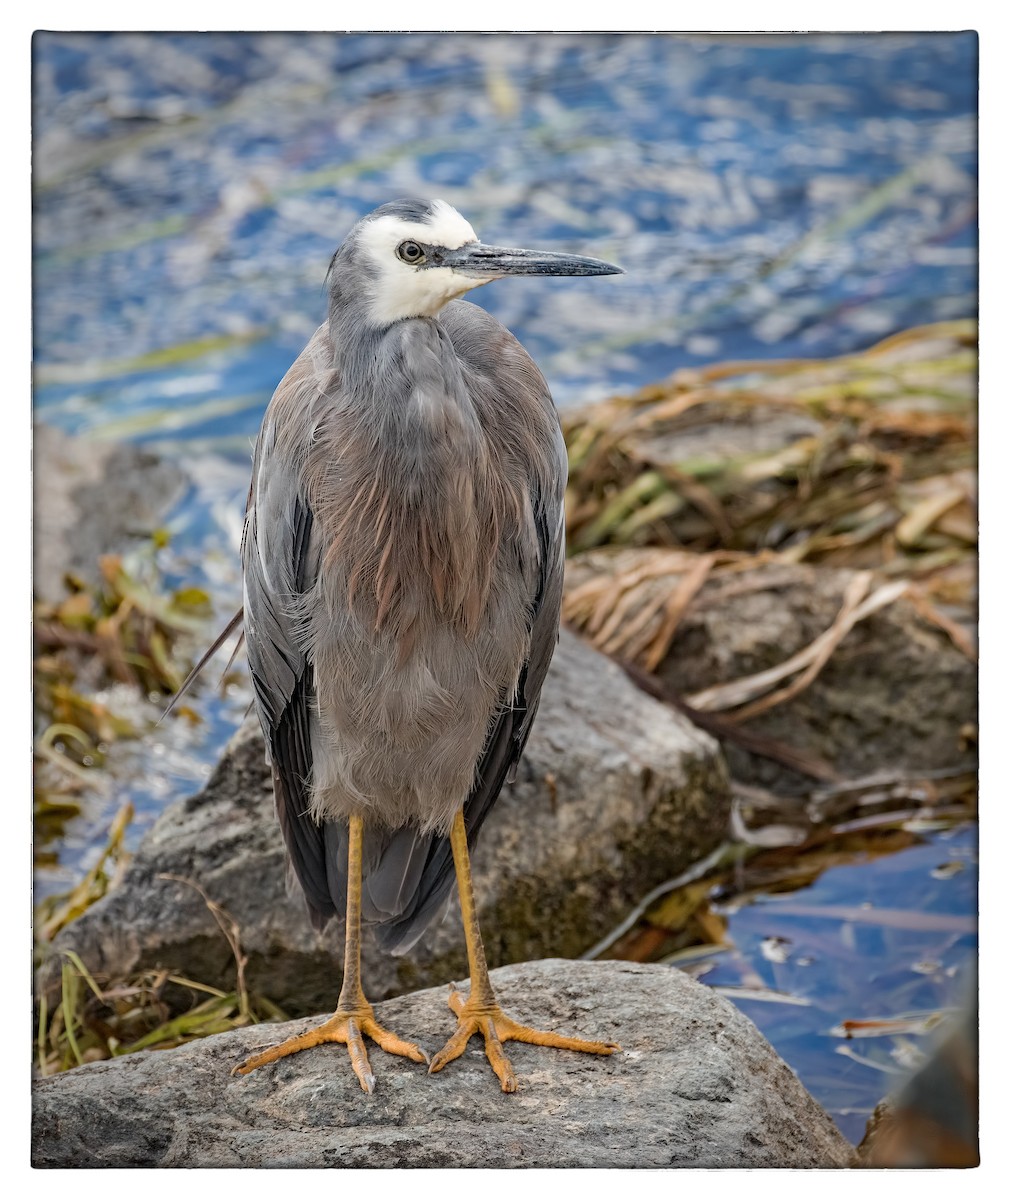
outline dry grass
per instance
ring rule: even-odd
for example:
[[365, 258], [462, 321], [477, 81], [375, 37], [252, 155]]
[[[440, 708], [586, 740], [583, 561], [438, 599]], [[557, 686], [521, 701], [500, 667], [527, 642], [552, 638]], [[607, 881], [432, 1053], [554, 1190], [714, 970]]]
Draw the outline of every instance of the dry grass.
[[772, 552], [787, 561], [876, 568], [901, 576], [916, 576], [971, 556], [976, 536], [974, 487], [977, 348], [975, 322], [961, 321], [908, 330], [861, 354], [831, 360], [734, 363], [678, 372], [667, 381], [567, 416], [563, 422], [570, 450], [569, 537], [574, 553], [605, 544], [679, 547], [693, 551]]
[[[572, 554], [564, 617], [605, 652], [654, 672], [668, 651], [680, 622], [707, 579], [736, 574], [746, 587], [746, 574], [757, 564], [808, 562], [875, 573], [862, 575], [860, 598], [842, 609], [834, 627], [796, 663], [783, 664], [778, 679], [806, 671], [780, 692], [782, 700], [809, 683], [849, 627], [875, 608], [905, 595], [969, 656], [974, 650], [949, 609], [970, 610], [974, 602], [977, 525], [975, 496], [977, 355], [975, 322], [961, 321], [906, 331], [859, 355], [830, 360], [724, 364], [696, 371], [683, 371], [630, 397], [619, 397], [564, 419], [571, 461], [567, 508]], [[761, 707], [769, 704], [757, 679], [695, 698], [695, 708], [724, 708], [752, 700]]]

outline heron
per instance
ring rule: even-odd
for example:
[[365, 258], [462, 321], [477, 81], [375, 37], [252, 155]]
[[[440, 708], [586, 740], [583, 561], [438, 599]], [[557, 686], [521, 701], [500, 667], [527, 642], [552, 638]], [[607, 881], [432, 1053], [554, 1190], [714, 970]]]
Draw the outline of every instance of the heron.
[[[240, 1075], [325, 1042], [345, 1044], [358, 1082], [369, 1094], [375, 1085], [364, 1038], [438, 1073], [479, 1033], [503, 1092], [515, 1092], [518, 1078], [501, 1045], [510, 1040], [607, 1056], [618, 1046], [529, 1028], [502, 1012], [492, 988], [475, 908], [470, 853], [489, 812], [524, 751], [557, 638], [563, 578], [566, 451], [548, 384], [516, 337], [464, 293], [506, 276], [604, 276], [622, 269], [593, 257], [483, 245], [468, 222], [444, 200], [401, 199], [379, 207], [355, 224], [333, 256], [327, 273], [328, 315], [272, 395], [256, 442], [242, 543], [244, 633], [257, 711], [267, 746], [280, 829], [315, 928], [344, 919], [343, 978], [335, 1013], [321, 1025], [250, 1057], [234, 1070]], [[457, 1029], [435, 1057], [379, 1024], [362, 986], [361, 925], [374, 925], [380, 945], [392, 953], [407, 952], [450, 899], [456, 876], [470, 973], [469, 995], [450, 991]]]

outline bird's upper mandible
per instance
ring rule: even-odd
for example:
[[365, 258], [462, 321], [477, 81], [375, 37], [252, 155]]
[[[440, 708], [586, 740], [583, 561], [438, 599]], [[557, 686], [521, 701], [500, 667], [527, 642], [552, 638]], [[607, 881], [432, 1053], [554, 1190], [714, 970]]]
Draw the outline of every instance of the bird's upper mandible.
[[446, 303], [477, 287], [508, 275], [602, 275], [623, 273], [621, 268], [600, 260], [564, 253], [504, 248], [482, 244], [471, 226], [447, 201], [397, 200], [382, 206], [361, 220], [350, 232], [332, 260], [329, 278], [332, 298], [334, 289], [341, 303], [354, 306], [373, 327], [385, 327], [405, 318], [435, 316]]

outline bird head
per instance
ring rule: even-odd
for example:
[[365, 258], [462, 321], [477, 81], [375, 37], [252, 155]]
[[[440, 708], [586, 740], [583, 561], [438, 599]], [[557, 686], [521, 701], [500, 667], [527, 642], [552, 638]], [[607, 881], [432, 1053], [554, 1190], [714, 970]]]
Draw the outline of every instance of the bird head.
[[352, 290], [362, 298], [370, 325], [385, 327], [405, 318], [434, 316], [446, 303], [479, 286], [509, 275], [541, 275], [566, 276], [623, 274], [622, 268], [596, 259], [571, 254], [489, 246], [480, 242], [471, 225], [444, 200], [425, 201], [404, 199], [385, 204], [359, 221], [335, 255], [330, 268], [331, 289], [337, 283], [345, 296]]

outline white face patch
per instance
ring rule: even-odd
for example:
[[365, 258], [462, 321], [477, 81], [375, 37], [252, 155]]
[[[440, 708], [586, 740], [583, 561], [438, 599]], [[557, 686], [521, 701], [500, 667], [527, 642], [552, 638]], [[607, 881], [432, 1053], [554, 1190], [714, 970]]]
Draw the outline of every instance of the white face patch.
[[468, 243], [478, 241], [477, 236], [472, 227], [455, 209], [443, 200], [434, 200], [432, 204], [432, 219], [430, 223], [423, 223], [415, 228], [428, 231], [424, 240], [429, 243], [450, 249], [456, 249]]
[[396, 255], [396, 247], [405, 240], [454, 249], [478, 240], [470, 224], [444, 200], [433, 201], [432, 222], [415, 222], [392, 216], [385, 216], [366, 222], [358, 236], [361, 249], [370, 260], [374, 274], [371, 283], [372, 294], [369, 314], [376, 325], [384, 326], [405, 318], [434, 315], [449, 301], [492, 279], [471, 278], [448, 267], [415, 267], [401, 261]]

